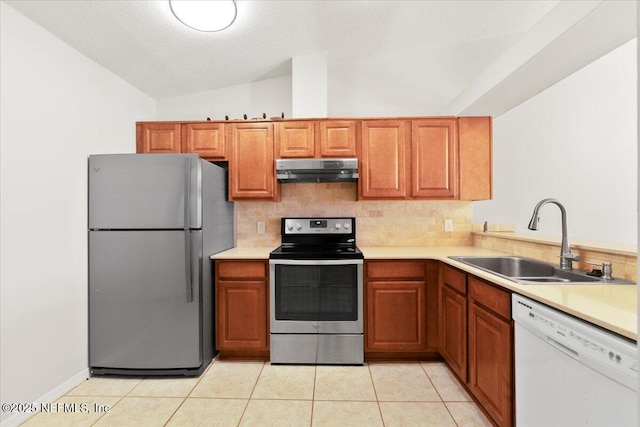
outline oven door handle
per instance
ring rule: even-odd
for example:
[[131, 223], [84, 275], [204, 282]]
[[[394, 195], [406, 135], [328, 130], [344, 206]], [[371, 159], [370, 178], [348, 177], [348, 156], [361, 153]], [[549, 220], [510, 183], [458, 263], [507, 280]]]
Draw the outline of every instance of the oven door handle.
[[330, 260], [302, 260], [280, 259], [270, 259], [268, 264], [275, 265], [299, 265], [322, 266], [345, 265], [359, 265], [363, 264], [363, 260], [361, 259]]

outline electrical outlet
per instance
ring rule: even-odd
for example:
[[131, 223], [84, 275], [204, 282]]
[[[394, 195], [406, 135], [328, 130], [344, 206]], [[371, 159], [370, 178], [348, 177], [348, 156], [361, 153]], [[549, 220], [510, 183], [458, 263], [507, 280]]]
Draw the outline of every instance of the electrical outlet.
[[257, 233], [260, 234], [264, 234], [265, 232], [265, 222], [263, 221], [258, 221], [257, 224]]
[[451, 219], [445, 219], [444, 222], [444, 231], [447, 232], [452, 232], [453, 230], [453, 223]]

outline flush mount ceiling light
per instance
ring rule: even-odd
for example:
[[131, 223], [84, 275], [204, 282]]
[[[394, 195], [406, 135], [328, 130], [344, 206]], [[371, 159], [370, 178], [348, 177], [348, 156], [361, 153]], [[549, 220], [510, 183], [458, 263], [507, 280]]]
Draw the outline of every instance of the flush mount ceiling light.
[[170, 9], [175, 17], [183, 24], [193, 29], [203, 32], [215, 32], [223, 30], [227, 28], [235, 21], [237, 14], [236, 0], [169, 0]]

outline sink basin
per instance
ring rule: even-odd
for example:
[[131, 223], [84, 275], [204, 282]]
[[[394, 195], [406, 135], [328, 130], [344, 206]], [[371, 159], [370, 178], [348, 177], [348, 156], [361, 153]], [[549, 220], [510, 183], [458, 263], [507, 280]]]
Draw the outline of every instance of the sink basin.
[[532, 259], [516, 256], [452, 256], [450, 258], [497, 275], [521, 284], [563, 284], [576, 283], [585, 284], [589, 283], [598, 284], [631, 284], [633, 283], [615, 279], [613, 280], [604, 280], [598, 277], [590, 276], [583, 271], [577, 270], [563, 270], [552, 264]]

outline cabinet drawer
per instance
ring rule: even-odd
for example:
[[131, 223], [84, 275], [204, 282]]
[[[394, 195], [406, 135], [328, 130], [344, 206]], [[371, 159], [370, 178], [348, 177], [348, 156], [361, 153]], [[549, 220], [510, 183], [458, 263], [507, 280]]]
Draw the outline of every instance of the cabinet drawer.
[[267, 276], [267, 261], [257, 260], [255, 261], [217, 261], [216, 263], [217, 277], [221, 279], [235, 279], [239, 278], [246, 279], [260, 279], [265, 280]]
[[511, 294], [487, 283], [479, 280], [472, 276], [468, 276], [469, 290], [469, 296], [477, 302], [507, 320], [511, 320]]
[[466, 280], [466, 274], [447, 266], [443, 264], [441, 268], [441, 281], [448, 286], [456, 290], [461, 293], [466, 295], [467, 291]]
[[426, 274], [424, 261], [371, 261], [366, 263], [366, 276], [368, 280], [391, 279], [417, 279], [424, 280]]

